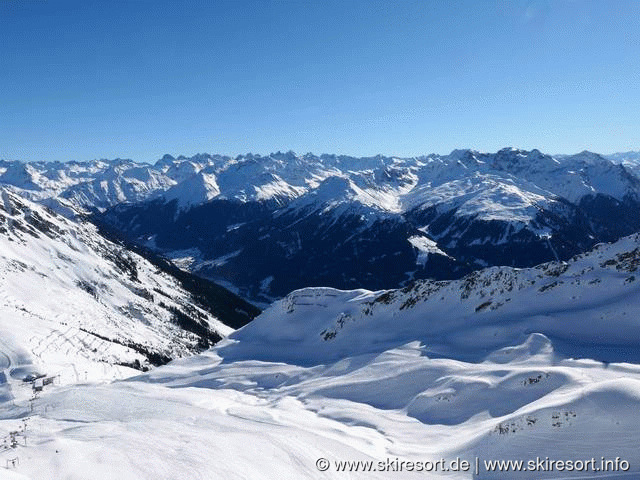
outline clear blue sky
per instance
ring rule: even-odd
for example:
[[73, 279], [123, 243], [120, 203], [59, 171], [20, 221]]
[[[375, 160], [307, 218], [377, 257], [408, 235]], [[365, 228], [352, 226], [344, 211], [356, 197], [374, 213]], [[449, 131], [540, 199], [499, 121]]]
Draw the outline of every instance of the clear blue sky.
[[120, 157], [152, 162], [165, 153], [190, 155], [199, 152], [235, 154], [249, 152], [265, 154], [277, 150], [323, 153], [415, 155], [467, 147], [491, 152], [505, 146], [540, 149], [550, 153], [571, 153], [586, 149], [606, 153], [640, 148], [640, 2], [541, 1], [481, 2], [315, 0], [303, 1], [126, 1], [0, 0], [0, 158], [28, 160], [82, 160]]

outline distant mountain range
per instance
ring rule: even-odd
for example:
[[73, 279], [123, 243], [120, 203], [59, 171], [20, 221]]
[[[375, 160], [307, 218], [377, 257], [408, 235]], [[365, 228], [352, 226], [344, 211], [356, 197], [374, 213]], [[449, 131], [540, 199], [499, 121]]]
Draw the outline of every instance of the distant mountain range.
[[617, 153], [605, 156], [607, 158], [615, 163], [619, 163], [623, 165], [634, 172], [636, 175], [640, 174], [640, 151], [628, 151], [630, 152]]
[[565, 260], [604, 241], [612, 241], [640, 230], [640, 203], [639, 154], [632, 152], [605, 157], [588, 151], [566, 157], [508, 148], [492, 154], [460, 149], [448, 155], [432, 155], [412, 158], [297, 155], [292, 152], [234, 157], [200, 154], [189, 158], [166, 155], [153, 166], [126, 160], [56, 163], [0, 162], [0, 182], [68, 216], [79, 210], [93, 212], [93, 221], [116, 231], [130, 240], [171, 258], [179, 267], [222, 283], [255, 302], [267, 303], [297, 288], [312, 286], [374, 289], [400, 287], [420, 278], [454, 279], [485, 266], [502, 265], [525, 267], [556, 259]]

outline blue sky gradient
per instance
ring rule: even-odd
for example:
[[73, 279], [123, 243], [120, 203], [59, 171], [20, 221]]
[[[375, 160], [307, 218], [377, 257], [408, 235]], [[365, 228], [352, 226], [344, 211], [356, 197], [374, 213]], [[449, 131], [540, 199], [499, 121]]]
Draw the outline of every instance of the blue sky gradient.
[[379, 153], [408, 156], [470, 148], [491, 152], [506, 146], [537, 148], [549, 153], [572, 153], [586, 149], [604, 153], [640, 149], [640, 2], [540, 1], [483, 2], [389, 1], [108, 1], [0, 0], [0, 158], [28, 160], [83, 160], [119, 157], [151, 162], [165, 153], [190, 155], [199, 152], [234, 154], [286, 150], [368, 155]]

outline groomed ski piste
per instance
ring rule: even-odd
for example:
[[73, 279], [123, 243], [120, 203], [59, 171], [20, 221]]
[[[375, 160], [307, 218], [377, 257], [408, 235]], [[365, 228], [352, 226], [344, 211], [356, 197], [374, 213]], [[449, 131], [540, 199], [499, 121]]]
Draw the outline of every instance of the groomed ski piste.
[[[90, 317], [93, 329], [108, 328], [118, 298], [134, 299], [120, 277], [102, 291], [101, 311], [92, 297], [72, 286], [79, 271], [58, 276], [45, 269], [49, 261], [25, 261], [52, 244], [51, 239], [23, 236], [26, 243], [12, 247], [13, 257], [2, 268], [23, 264], [19, 272], [6, 272], [0, 290], [1, 385], [0, 426], [0, 479], [153, 479], [412, 478], [637, 478], [640, 474], [640, 427], [637, 414], [640, 403], [640, 277], [640, 234], [626, 237], [563, 263], [555, 262], [528, 269], [492, 267], [455, 281], [420, 281], [402, 290], [377, 291], [310, 288], [294, 291], [208, 351], [142, 373], [116, 364], [111, 355], [100, 355], [100, 346], [50, 325], [61, 320], [46, 312], [59, 312], [70, 322]], [[534, 471], [489, 471], [486, 462], [501, 460], [537, 461]], [[140, 318], [139, 324], [123, 322], [111, 327], [128, 335], [158, 333]], [[75, 255], [75, 266], [92, 254], [73, 244], [57, 255]], [[469, 462], [468, 471], [441, 471], [457, 462]], [[59, 298], [46, 293], [45, 288], [60, 288]], [[559, 461], [565, 462], [561, 470], [543, 468]], [[27, 375], [47, 374], [36, 381]], [[149, 281], [161, 281], [149, 271]]]

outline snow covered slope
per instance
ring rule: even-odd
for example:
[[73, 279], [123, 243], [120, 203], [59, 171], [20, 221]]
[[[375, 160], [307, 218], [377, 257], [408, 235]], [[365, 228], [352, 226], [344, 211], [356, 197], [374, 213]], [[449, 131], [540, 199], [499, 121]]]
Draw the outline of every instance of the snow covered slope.
[[[639, 432], [636, 413], [640, 405], [640, 279], [640, 235], [634, 235], [565, 262], [555, 262], [528, 269], [490, 268], [451, 282], [420, 281], [405, 289], [373, 292], [312, 288], [293, 292], [212, 349], [194, 357], [178, 360], [133, 379], [112, 384], [46, 388], [33, 402], [33, 413], [25, 401], [3, 406], [0, 430], [18, 429], [27, 413], [28, 442], [7, 451], [2, 459], [19, 457], [19, 465], [7, 471], [15, 478], [95, 478], [147, 479], [164, 478], [428, 478], [479, 479], [637, 478], [640, 474]], [[407, 471], [407, 462], [444, 462], [448, 469], [457, 458], [469, 462], [469, 471]], [[522, 460], [531, 471], [489, 472], [488, 462], [496, 460]], [[548, 462], [564, 461], [564, 470], [544, 469]], [[566, 461], [581, 461], [579, 469], [568, 470]], [[368, 470], [360, 473], [336, 471], [340, 468]], [[405, 471], [396, 471], [402, 461]]]
[[[123, 247], [104, 239], [92, 224], [73, 222], [24, 199], [8, 190], [0, 188], [0, 331], [3, 344], [11, 353], [8, 377], [20, 379], [32, 371], [61, 375], [64, 382], [131, 374], [130, 367], [141, 369], [200, 351], [234, 330], [223, 322], [237, 322], [238, 318], [216, 317], [210, 313], [216, 309], [186, 289], [183, 282], [162, 271], [155, 265]], [[246, 305], [237, 298], [236, 306]], [[251, 319], [248, 312], [246, 316], [245, 323]]]

